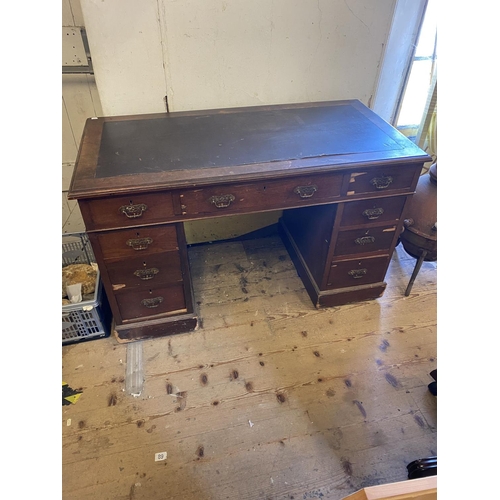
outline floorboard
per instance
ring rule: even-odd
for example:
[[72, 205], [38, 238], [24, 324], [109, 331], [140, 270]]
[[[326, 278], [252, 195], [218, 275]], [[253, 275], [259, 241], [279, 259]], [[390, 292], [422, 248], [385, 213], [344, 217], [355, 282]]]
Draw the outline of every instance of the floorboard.
[[[436, 263], [424, 262], [409, 297], [403, 296], [416, 261], [398, 246], [389, 266], [385, 296], [374, 301], [315, 310], [280, 239], [273, 236], [254, 240], [207, 244], [189, 248], [195, 298], [203, 324], [194, 332], [142, 342], [144, 366], [144, 390], [138, 398], [125, 393], [126, 345], [109, 338], [63, 347], [62, 380], [83, 392], [75, 404], [62, 407], [62, 487], [64, 499], [134, 500], [195, 499], [200, 500], [239, 499], [340, 499], [364, 487], [406, 479], [406, 465], [413, 460], [437, 454], [436, 398], [428, 392], [431, 371], [437, 367]], [[167, 460], [155, 461], [155, 453], [167, 452]]]

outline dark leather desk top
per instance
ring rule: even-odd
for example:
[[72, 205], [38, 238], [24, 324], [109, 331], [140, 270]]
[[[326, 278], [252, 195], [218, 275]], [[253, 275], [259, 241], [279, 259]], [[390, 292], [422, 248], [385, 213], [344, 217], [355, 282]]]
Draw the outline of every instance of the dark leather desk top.
[[89, 119], [85, 128], [69, 195], [70, 199], [84, 198], [137, 191], [154, 190], [256, 179], [267, 177], [279, 178], [288, 175], [347, 168], [361, 164], [365, 166], [396, 162], [427, 161], [427, 155], [410, 141], [357, 100], [188, 112]]

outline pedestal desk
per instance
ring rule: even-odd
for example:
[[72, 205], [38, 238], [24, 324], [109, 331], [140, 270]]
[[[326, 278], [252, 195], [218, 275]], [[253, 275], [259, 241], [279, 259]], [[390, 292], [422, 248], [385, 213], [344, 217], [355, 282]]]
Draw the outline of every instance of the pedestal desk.
[[332, 306], [380, 297], [386, 286], [384, 279], [390, 259], [402, 228], [405, 208], [416, 187], [423, 164], [432, 158], [357, 100], [338, 101], [128, 116], [91, 118], [86, 123], [68, 197], [77, 200], [97, 261], [114, 318], [114, 330], [118, 340], [124, 342], [189, 331], [197, 328], [198, 316], [195, 308], [183, 222], [230, 215], [283, 210], [280, 225], [282, 237], [314, 306]]

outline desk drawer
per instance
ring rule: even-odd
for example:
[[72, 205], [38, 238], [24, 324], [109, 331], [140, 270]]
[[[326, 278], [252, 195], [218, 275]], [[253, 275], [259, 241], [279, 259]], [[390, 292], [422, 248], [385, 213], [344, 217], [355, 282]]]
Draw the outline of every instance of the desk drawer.
[[389, 250], [394, 238], [397, 225], [378, 227], [367, 229], [344, 230], [339, 232], [336, 243], [334, 252], [334, 256], [368, 253], [386, 250]]
[[349, 287], [381, 282], [384, 280], [385, 275], [389, 260], [389, 256], [378, 257], [334, 262], [331, 267], [327, 283], [327, 288], [332, 289]]
[[174, 250], [178, 250], [176, 227], [173, 223], [172, 225], [149, 227], [111, 231], [103, 233], [91, 233], [91, 237], [92, 241], [97, 240], [104, 258], [116, 260], [133, 257], [142, 257]]
[[116, 293], [115, 296], [121, 316], [123, 320], [129, 320], [169, 313], [178, 313], [186, 311], [186, 304], [184, 294], [184, 285], [181, 283], [172, 285], [155, 288], [142, 288], [136, 291], [129, 291], [125, 293]]
[[263, 181], [230, 185], [223, 185], [183, 191], [179, 193], [179, 202], [182, 215], [189, 215], [210, 214], [215, 216], [230, 213], [261, 211], [319, 204], [339, 199], [342, 180], [342, 174], [334, 173], [324, 174], [296, 177], [289, 179]]
[[340, 225], [343, 227], [348, 226], [362, 225], [371, 223], [390, 222], [399, 222], [407, 196], [393, 196], [395, 197], [372, 199], [345, 203], [342, 218]]
[[382, 196], [396, 192], [412, 192], [416, 185], [418, 172], [420, 172], [420, 167], [399, 165], [401, 166], [396, 166], [364, 170], [359, 170], [351, 173], [347, 190], [347, 196], [352, 196], [364, 194], [372, 194]]
[[142, 194], [135, 194], [128, 196], [112, 196], [107, 198], [90, 200], [80, 200], [79, 205], [88, 230], [109, 229], [165, 222], [171, 220], [174, 214], [171, 192], [165, 192]]
[[122, 260], [111, 263], [107, 265], [107, 272], [113, 288], [115, 291], [133, 288], [157, 286], [164, 284], [180, 282], [183, 280], [180, 255], [178, 251], [167, 252]]

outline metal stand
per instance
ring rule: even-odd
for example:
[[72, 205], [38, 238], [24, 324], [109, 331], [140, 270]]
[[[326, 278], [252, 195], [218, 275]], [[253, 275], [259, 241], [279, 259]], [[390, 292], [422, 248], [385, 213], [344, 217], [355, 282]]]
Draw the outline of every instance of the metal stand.
[[405, 296], [409, 296], [410, 293], [415, 280], [417, 275], [420, 270], [422, 264], [428, 252], [424, 249], [418, 259], [414, 269], [411, 277], [409, 283], [405, 292]]

